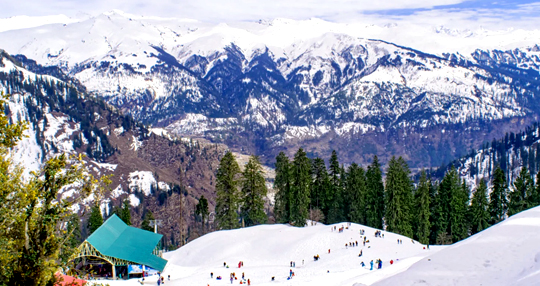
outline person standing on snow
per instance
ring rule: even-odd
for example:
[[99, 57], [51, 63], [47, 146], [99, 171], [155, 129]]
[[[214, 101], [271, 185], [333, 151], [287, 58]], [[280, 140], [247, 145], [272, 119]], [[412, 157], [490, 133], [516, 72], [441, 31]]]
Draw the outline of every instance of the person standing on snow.
[[370, 265], [371, 266], [370, 270], [373, 270], [373, 264], [374, 266], [373, 260], [371, 260]]

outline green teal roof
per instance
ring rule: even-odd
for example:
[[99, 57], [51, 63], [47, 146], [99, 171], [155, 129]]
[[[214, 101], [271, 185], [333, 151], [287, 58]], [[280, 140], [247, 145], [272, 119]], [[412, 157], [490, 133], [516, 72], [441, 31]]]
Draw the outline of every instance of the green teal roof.
[[161, 239], [162, 235], [126, 225], [118, 216], [114, 214], [86, 239], [91, 245], [104, 255], [113, 257], [148, 266], [162, 272], [168, 261], [152, 253], [158, 243]]

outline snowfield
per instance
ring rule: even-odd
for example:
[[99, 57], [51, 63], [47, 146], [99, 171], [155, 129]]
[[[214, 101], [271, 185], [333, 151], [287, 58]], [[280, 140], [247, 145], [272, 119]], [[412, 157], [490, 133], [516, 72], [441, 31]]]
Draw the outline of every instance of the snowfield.
[[518, 214], [476, 235], [455, 244], [416, 263], [405, 272], [388, 278], [374, 285], [378, 286], [393, 285], [407, 286], [412, 285], [438, 286], [453, 285], [488, 285], [492, 286], [503, 285], [528, 286], [540, 284], [540, 206]]
[[[356, 224], [352, 225], [341, 233], [330, 230], [334, 227], [320, 224], [301, 228], [284, 225], [264, 225], [234, 230], [213, 232], [191, 242], [177, 250], [163, 254], [169, 261], [164, 271], [164, 276], [171, 275], [171, 281], [165, 281], [166, 285], [230, 285], [229, 274], [235, 272], [238, 279], [232, 285], [239, 285], [242, 274], [254, 285], [349, 285], [353, 286], [414, 285], [454, 285], [467, 286], [488, 285], [492, 286], [505, 285], [540, 285], [540, 206], [516, 215], [474, 236], [450, 246], [430, 246], [429, 251], [420, 243], [396, 234], [384, 232], [385, 238], [375, 238], [375, 229]], [[98, 281], [112, 285], [141, 285], [136, 278], [128, 281]], [[380, 258], [383, 262], [382, 269], [369, 270], [369, 262]], [[363, 247], [360, 229], [364, 229], [369, 242]], [[148, 277], [144, 285], [156, 285], [156, 277]], [[345, 244], [352, 241], [360, 243], [358, 247], [345, 247]], [[291, 268], [295, 275], [291, 280], [287, 280]], [[318, 262], [312, 259], [317, 253], [321, 258]], [[244, 267], [238, 268], [239, 261], [244, 261]], [[296, 267], [290, 267], [290, 261], [296, 262]], [[336, 227], [347, 226], [347, 223], [339, 223]], [[397, 244], [397, 239], [402, 239], [403, 244]], [[364, 251], [362, 257], [358, 257], [360, 250]], [[363, 260], [367, 267], [359, 266]], [[223, 280], [217, 280], [216, 276], [222, 276]], [[223, 267], [224, 261], [230, 268]], [[212, 271], [215, 278], [209, 278]], [[395, 262], [390, 266], [390, 259]], [[270, 280], [274, 275], [275, 281]]]
[[[294, 227], [286, 225], [264, 225], [234, 230], [213, 232], [191, 242], [176, 251], [165, 253], [163, 257], [169, 261], [164, 271], [164, 276], [171, 275], [171, 281], [166, 281], [166, 285], [230, 285], [230, 273], [235, 272], [239, 280], [235, 280], [233, 284], [238, 286], [243, 272], [252, 285], [352, 285], [357, 282], [370, 284], [405, 270], [412, 264], [432, 253], [445, 247], [432, 247], [429, 251], [421, 244], [406, 237], [383, 231], [385, 238], [378, 238], [374, 236], [376, 229], [356, 224], [351, 225], [340, 234], [337, 229], [343, 226], [347, 227], [347, 223], [340, 223], [331, 226], [320, 224], [303, 228]], [[112, 285], [140, 285], [136, 278], [129, 281], [106, 281]], [[370, 260], [382, 259], [383, 263], [382, 269], [370, 271]], [[368, 242], [364, 247], [360, 233], [361, 228], [365, 230]], [[156, 285], [156, 278], [149, 277], [145, 282], [149, 285]], [[345, 247], [346, 243], [358, 241], [359, 247]], [[291, 268], [295, 274], [291, 280], [287, 280]], [[319, 254], [321, 258], [319, 261], [314, 261], [313, 256]], [[239, 261], [244, 261], [244, 267], [238, 268]], [[295, 261], [296, 267], [290, 267], [290, 261]], [[402, 240], [404, 244], [397, 244], [398, 239]], [[363, 257], [357, 257], [362, 249]], [[216, 276], [222, 276], [223, 280], [217, 280]], [[224, 261], [230, 268], [223, 267]], [[209, 278], [212, 271], [215, 278]], [[365, 267], [360, 266], [361, 262], [365, 262]], [[395, 261], [393, 265], [389, 265], [391, 260]], [[274, 275], [275, 281], [270, 280]], [[336, 231], [331, 230], [336, 226]]]

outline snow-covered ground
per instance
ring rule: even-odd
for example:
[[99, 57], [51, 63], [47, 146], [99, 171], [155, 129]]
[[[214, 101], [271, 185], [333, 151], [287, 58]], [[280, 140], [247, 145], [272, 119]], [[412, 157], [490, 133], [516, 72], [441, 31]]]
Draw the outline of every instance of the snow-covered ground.
[[[303, 228], [280, 225], [265, 225], [229, 231], [213, 232], [193, 241], [181, 248], [164, 255], [169, 261], [164, 272], [165, 277], [171, 274], [171, 281], [165, 281], [166, 285], [230, 285], [230, 273], [235, 272], [237, 277], [244, 275], [254, 285], [352, 285], [357, 286], [372, 285], [376, 286], [393, 285], [424, 285], [428, 286], [453, 285], [467, 286], [486, 285], [494, 286], [503, 285], [540, 285], [540, 206], [516, 215], [472, 237], [448, 247], [430, 246], [430, 250], [424, 249], [424, 245], [399, 235], [383, 231], [385, 238], [374, 238], [375, 229], [353, 224], [342, 233], [331, 231], [331, 226], [320, 224]], [[114, 286], [140, 285], [136, 278], [128, 281], [102, 281]], [[383, 262], [383, 268], [369, 271], [369, 262], [380, 258]], [[363, 228], [369, 242], [364, 247], [359, 232]], [[148, 277], [144, 285], [156, 285], [156, 277]], [[344, 244], [358, 240], [359, 246], [346, 248]], [[291, 280], [287, 280], [291, 268], [295, 275]], [[317, 253], [321, 258], [318, 262], [312, 259]], [[238, 268], [238, 261], [244, 261], [244, 267]], [[296, 267], [290, 267], [290, 261], [295, 261]], [[235, 280], [233, 285], [240, 285], [240, 280]], [[402, 239], [403, 244], [397, 244], [397, 239]], [[362, 261], [366, 263], [366, 267], [359, 266]], [[361, 249], [364, 256], [357, 257]], [[222, 276], [223, 280], [216, 280], [216, 276]], [[337, 228], [347, 223], [336, 224]], [[223, 267], [225, 261], [230, 268]], [[212, 271], [215, 278], [209, 278]], [[389, 260], [395, 260], [391, 266]], [[273, 275], [276, 281], [270, 281]]]
[[415, 285], [435, 286], [456, 285], [466, 286], [481, 285], [499, 286], [508, 285], [525, 286], [540, 285], [540, 206], [518, 214], [476, 235], [455, 244], [416, 263], [405, 272], [388, 278], [374, 285], [380, 286], [391, 285], [400, 285], [404, 286]]
[[[169, 261], [164, 272], [165, 277], [171, 274], [171, 281], [166, 281], [166, 285], [230, 285], [230, 273], [235, 272], [239, 280], [234, 281], [233, 285], [239, 285], [242, 274], [254, 285], [352, 285], [357, 282], [370, 284], [405, 270], [412, 264], [445, 247], [431, 247], [429, 251], [421, 244], [406, 237], [386, 232], [384, 238], [378, 238], [374, 236], [376, 229], [354, 224], [340, 233], [331, 226], [316, 224], [318, 225], [301, 228], [284, 225], [264, 225], [235, 230], [213, 232], [191, 242], [178, 250], [163, 254]], [[383, 263], [382, 269], [370, 271], [370, 260], [382, 259]], [[137, 279], [129, 281], [107, 281], [112, 285], [140, 285]], [[369, 242], [363, 247], [360, 229], [364, 229]], [[345, 247], [346, 243], [358, 241], [359, 247]], [[150, 285], [156, 285], [156, 279], [148, 278], [145, 282]], [[294, 278], [287, 280], [291, 268], [295, 274]], [[319, 254], [321, 258], [319, 261], [314, 261], [313, 256]], [[239, 261], [244, 261], [244, 267], [238, 268]], [[347, 223], [335, 225], [337, 229], [343, 225], [347, 228]], [[296, 267], [290, 267], [290, 261], [295, 261]], [[362, 249], [363, 257], [357, 257]], [[217, 280], [216, 276], [222, 276], [223, 280]], [[223, 267], [224, 261], [230, 268]], [[398, 238], [402, 240], [402, 244], [397, 243]], [[212, 271], [215, 278], [209, 278]], [[361, 262], [365, 262], [365, 267], [361, 267]], [[390, 260], [395, 262], [390, 266]], [[275, 281], [270, 280], [274, 275]]]

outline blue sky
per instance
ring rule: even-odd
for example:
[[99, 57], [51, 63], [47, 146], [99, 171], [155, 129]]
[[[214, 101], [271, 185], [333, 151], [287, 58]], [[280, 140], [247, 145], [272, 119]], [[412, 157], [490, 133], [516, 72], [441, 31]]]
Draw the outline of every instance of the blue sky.
[[521, 0], [499, 1], [427, 0], [288, 0], [151, 0], [25, 0], [19, 1], [9, 0], [0, 0], [0, 18], [22, 15], [37, 16], [63, 14], [73, 17], [79, 17], [84, 14], [94, 15], [114, 9], [137, 15], [187, 18], [213, 22], [242, 21], [251, 20], [280, 18], [303, 19], [315, 17], [331, 21], [341, 22], [354, 21], [368, 18], [372, 20], [413, 21], [419, 22], [439, 20], [459, 25], [466, 26], [477, 21], [486, 25], [514, 26], [525, 25], [533, 29], [537, 24], [529, 20], [540, 17], [540, 0], [534, 1]]

